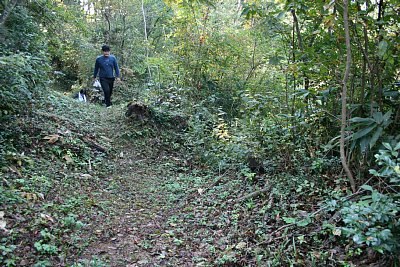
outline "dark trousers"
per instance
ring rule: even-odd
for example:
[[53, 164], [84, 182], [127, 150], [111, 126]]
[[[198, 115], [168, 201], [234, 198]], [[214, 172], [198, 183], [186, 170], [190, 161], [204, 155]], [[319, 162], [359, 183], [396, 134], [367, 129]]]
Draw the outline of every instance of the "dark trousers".
[[114, 82], [114, 78], [100, 78], [100, 83], [104, 93], [105, 103], [107, 107], [111, 105], [111, 97], [113, 89]]

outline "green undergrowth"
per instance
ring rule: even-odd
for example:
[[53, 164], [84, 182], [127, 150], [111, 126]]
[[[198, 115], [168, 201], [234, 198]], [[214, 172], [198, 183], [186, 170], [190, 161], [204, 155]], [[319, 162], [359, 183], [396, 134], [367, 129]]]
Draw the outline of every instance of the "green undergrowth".
[[[335, 158], [317, 154], [310, 158], [298, 144], [289, 144], [277, 129], [269, 132], [271, 138], [259, 144], [256, 139], [237, 139], [244, 127], [233, 128], [224, 122], [221, 117], [205, 110], [190, 116], [188, 110], [174, 108], [144, 99], [154, 114], [145, 120], [125, 117], [126, 105], [120, 104], [107, 109], [97, 104], [83, 104], [59, 93], [49, 93], [32, 111], [6, 117], [2, 120], [1, 144], [0, 225], [1, 229], [0, 262], [2, 266], [122, 266], [130, 264], [142, 266], [365, 266], [372, 263], [388, 266], [396, 263], [398, 228], [398, 194], [384, 195], [365, 184], [357, 194], [351, 194]], [[381, 167], [372, 174], [398, 183], [398, 147], [389, 145], [376, 156]], [[248, 160], [249, 151], [263, 159], [259, 166], [252, 166]], [[187, 127], [174, 127], [174, 116], [187, 120]], [[251, 148], [252, 143], [255, 147], [266, 146], [272, 152], [264, 154]], [[287, 153], [294, 148], [294, 154]]]
[[93, 237], [89, 233], [89, 225], [93, 223], [98, 216], [103, 216], [109, 208], [109, 203], [96, 199], [108, 182], [105, 178], [110, 171], [104, 164], [105, 159], [112, 149], [106, 134], [99, 131], [100, 109], [95, 106], [85, 106], [59, 94], [49, 93], [47, 98], [43, 99], [40, 106], [35, 107], [34, 111], [8, 117], [1, 125], [5, 125], [1, 133], [2, 142], [0, 163], [1, 167], [0, 204], [2, 228], [0, 252], [0, 262], [5, 266], [54, 266], [54, 262], [64, 263], [83, 249]]

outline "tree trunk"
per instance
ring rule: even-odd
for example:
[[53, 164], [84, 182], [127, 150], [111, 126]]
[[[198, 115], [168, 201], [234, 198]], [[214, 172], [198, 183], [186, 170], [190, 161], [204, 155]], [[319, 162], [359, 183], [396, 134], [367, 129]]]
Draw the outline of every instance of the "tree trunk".
[[343, 0], [344, 9], [343, 10], [344, 25], [346, 45], [346, 67], [342, 83], [342, 93], [341, 100], [342, 108], [341, 117], [342, 115], [341, 121], [340, 144], [340, 156], [343, 167], [347, 175], [350, 182], [351, 188], [353, 192], [356, 192], [356, 185], [352, 174], [346, 160], [347, 158], [345, 151], [345, 131], [347, 116], [347, 82], [350, 74], [351, 60], [351, 49], [349, 28], [348, 13], [348, 0]]
[[[141, 3], [141, 8], [143, 17], [144, 27], [144, 32], [146, 47], [146, 55], [145, 53], [146, 59], [147, 62], [149, 56], [148, 40], [147, 27], [146, 16], [144, 6], [144, 0], [142, 0]], [[146, 63], [147, 67], [149, 76], [150, 79], [151, 77], [151, 72], [150, 67], [146, 61]]]
[[[377, 66], [376, 64], [377, 70], [377, 77], [378, 83], [377, 81], [378, 91], [378, 101], [380, 109], [380, 111], [383, 111], [383, 85], [382, 83], [383, 77], [379, 74], [384, 73], [384, 61], [381, 65], [381, 62], [379, 58], [377, 58]], [[384, 10], [385, 6], [383, 0], [379, 0], [378, 11], [378, 17], [377, 22], [380, 22], [383, 20], [384, 16]], [[383, 29], [383, 25], [384, 24], [380, 23], [378, 25], [379, 30], [378, 35], [378, 40], [380, 43], [383, 39], [382, 31]]]
[[104, 13], [104, 17], [106, 21], [107, 25], [107, 29], [104, 34], [104, 42], [105, 44], [109, 44], [110, 39], [111, 25], [110, 19], [110, 15], [108, 10], [107, 9]]
[[[302, 57], [303, 58], [302, 60], [304, 63], [304, 51], [305, 53], [304, 49], [303, 40], [301, 34], [297, 16], [295, 11], [293, 8], [291, 11], [293, 18], [294, 24], [296, 31], [298, 42], [298, 46], [303, 54]], [[303, 71], [304, 79], [304, 89], [308, 91], [309, 87], [310, 82], [308, 77], [305, 72], [306, 71]]]
[[[291, 111], [292, 129], [292, 139], [295, 140], [295, 134], [296, 128], [294, 127], [295, 125], [295, 111], [296, 93], [296, 86], [297, 88], [296, 81], [296, 77], [294, 72], [293, 75], [293, 97]], [[296, 60], [295, 49], [295, 22], [293, 22], [292, 37], [292, 41], [291, 39], [292, 45], [292, 61], [294, 64]]]
[[120, 62], [121, 62], [120, 65], [123, 66], [125, 65], [125, 53], [124, 48], [125, 50], [125, 45], [126, 27], [126, 17], [124, 14], [122, 17], [123, 28], [122, 29], [122, 38], [120, 46], [120, 54], [121, 52], [120, 59], [121, 57]]

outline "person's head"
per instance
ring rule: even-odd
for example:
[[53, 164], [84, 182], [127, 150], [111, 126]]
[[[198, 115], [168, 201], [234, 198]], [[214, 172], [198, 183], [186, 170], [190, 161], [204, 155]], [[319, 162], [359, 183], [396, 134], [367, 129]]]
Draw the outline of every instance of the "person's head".
[[84, 89], [81, 89], [80, 92], [80, 94], [85, 94], [85, 93]]
[[107, 57], [110, 55], [110, 47], [106, 45], [103, 45], [102, 48], [103, 55]]

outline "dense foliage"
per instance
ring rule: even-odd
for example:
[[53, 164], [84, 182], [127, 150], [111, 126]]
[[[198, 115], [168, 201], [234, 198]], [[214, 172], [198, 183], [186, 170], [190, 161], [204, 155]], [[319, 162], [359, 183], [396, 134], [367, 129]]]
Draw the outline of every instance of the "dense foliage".
[[[1, 210], [12, 204], [25, 202], [21, 193], [32, 193], [41, 180], [50, 188], [52, 183], [46, 175], [36, 174], [24, 152], [36, 150], [32, 135], [38, 135], [39, 129], [26, 127], [23, 123], [49, 107], [70, 108], [70, 103], [53, 96], [55, 90], [69, 96], [79, 89], [90, 89], [93, 64], [102, 44], [109, 44], [121, 67], [122, 81], [113, 101], [122, 107], [135, 100], [149, 108], [150, 119], [138, 122], [143, 131], [120, 134], [132, 139], [166, 128], [167, 134], [158, 138], [166, 151], [185, 155], [185, 162], [193, 168], [206, 169], [214, 173], [231, 175], [225, 187], [239, 195], [250, 190], [258, 195], [245, 200], [245, 212], [229, 201], [211, 209], [225, 209], [237, 216], [236, 221], [245, 224], [242, 234], [257, 225], [252, 241], [255, 248], [243, 254], [230, 251], [211, 251], [212, 264], [262, 264], [264, 259], [269, 265], [351, 264], [365, 257], [372, 262], [398, 263], [400, 231], [400, 65], [399, 60], [400, 4], [395, 0], [328, 1], [284, 0], [265, 1], [255, 0], [164, 0], [81, 0], [32, 0], [28, 1], [8, 0], [0, 2], [0, 158], [1, 174], [19, 176], [18, 181], [9, 182], [9, 177], [1, 188]], [[72, 169], [83, 168], [78, 162], [101, 156], [90, 150], [79, 135], [60, 147], [50, 149], [51, 158], [63, 157]], [[59, 251], [55, 236], [65, 233], [40, 231], [41, 239], [34, 243], [38, 255], [56, 255]], [[0, 249], [0, 262], [12, 266], [19, 265], [11, 259], [15, 246], [12, 235], [3, 237]], [[57, 210], [64, 215], [60, 230], [67, 231], [81, 227], [77, 214]], [[286, 241], [273, 248], [268, 247], [274, 234], [282, 233]], [[219, 183], [206, 189], [216, 203], [227, 199], [217, 197]], [[290, 248], [297, 256], [284, 258], [281, 254]], [[258, 193], [268, 186], [268, 182], [276, 184], [268, 193]], [[189, 210], [178, 218], [184, 222], [192, 214]], [[342, 255], [336, 263], [329, 253]], [[267, 232], [270, 224], [275, 224], [278, 230]], [[245, 222], [243, 212], [255, 220]], [[23, 168], [29, 179], [19, 177]], [[203, 217], [211, 222], [213, 216], [208, 213]], [[68, 156], [77, 164], [72, 168]], [[280, 207], [272, 205], [279, 198]], [[181, 185], [189, 192], [189, 185]]]

